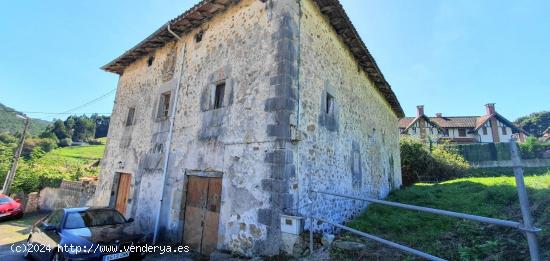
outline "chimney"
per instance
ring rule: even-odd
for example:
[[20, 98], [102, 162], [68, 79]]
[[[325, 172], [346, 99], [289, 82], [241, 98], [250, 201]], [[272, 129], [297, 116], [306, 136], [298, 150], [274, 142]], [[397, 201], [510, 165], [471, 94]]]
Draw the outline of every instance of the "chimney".
[[424, 105], [418, 105], [417, 108], [417, 116], [419, 117], [424, 115]]
[[443, 117], [442, 116], [442, 113], [436, 113], [436, 117], [439, 118]]
[[486, 115], [491, 115], [495, 113], [495, 103], [489, 103], [485, 105], [486, 107]]

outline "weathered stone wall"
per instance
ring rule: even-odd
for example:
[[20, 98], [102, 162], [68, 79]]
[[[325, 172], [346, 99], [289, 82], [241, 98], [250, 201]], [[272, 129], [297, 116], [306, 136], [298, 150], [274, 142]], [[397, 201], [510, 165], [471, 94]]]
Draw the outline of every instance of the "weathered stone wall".
[[[373, 83], [359, 66], [349, 50], [311, 0], [303, 0], [302, 5], [300, 48], [301, 63], [300, 68], [300, 97], [299, 130], [305, 133], [305, 139], [297, 145], [296, 170], [300, 186], [297, 206], [302, 214], [308, 213], [309, 209], [308, 189], [312, 189], [358, 196], [367, 196], [379, 198], [385, 197], [389, 191], [401, 185], [400, 161], [398, 129], [398, 119], [384, 98], [375, 88]], [[317, 194], [313, 194], [313, 214], [336, 222], [343, 222], [359, 212], [366, 204], [355, 201]], [[327, 94], [333, 97], [334, 105], [327, 114]]]
[[64, 208], [91, 206], [94, 202], [94, 198], [96, 187], [95, 182], [67, 181], [63, 181], [58, 188], [47, 187], [41, 190], [39, 196], [37, 198], [39, 210], [52, 210]]
[[[126, 216], [136, 218], [136, 225], [145, 232], [152, 233], [161, 195], [163, 159], [170, 121], [156, 119], [160, 94], [172, 91], [172, 99], [178, 94], [178, 99], [173, 138], [161, 212], [161, 235], [165, 239], [177, 242], [182, 240], [187, 175], [206, 175], [213, 172], [223, 173], [219, 234], [219, 247], [247, 255], [262, 253], [271, 254], [279, 249], [276, 240], [276, 229], [268, 235], [269, 226], [258, 220], [266, 215], [258, 213], [260, 209], [272, 209], [270, 192], [261, 185], [271, 178], [272, 168], [266, 163], [279, 143], [277, 136], [267, 130], [278, 123], [279, 118], [272, 110], [268, 100], [277, 95], [272, 85], [279, 65], [275, 61], [277, 39], [273, 38], [279, 30], [281, 18], [274, 14], [281, 5], [255, 0], [245, 0], [217, 15], [199, 28], [183, 36], [182, 40], [154, 51], [150, 56], [155, 57], [152, 65], [148, 67], [149, 56], [145, 56], [127, 68], [120, 78], [109, 131], [109, 141], [105, 153], [97, 196], [97, 205], [113, 205], [118, 173], [132, 173], [132, 180]], [[212, 88], [221, 81], [226, 81], [223, 108], [212, 109]], [[127, 111], [132, 107], [136, 108], [135, 124], [126, 127]], [[175, 94], [177, 78], [181, 73], [182, 79], [179, 93]], [[204, 31], [202, 41], [196, 42], [194, 37], [200, 30]], [[179, 67], [183, 56], [183, 72]]]

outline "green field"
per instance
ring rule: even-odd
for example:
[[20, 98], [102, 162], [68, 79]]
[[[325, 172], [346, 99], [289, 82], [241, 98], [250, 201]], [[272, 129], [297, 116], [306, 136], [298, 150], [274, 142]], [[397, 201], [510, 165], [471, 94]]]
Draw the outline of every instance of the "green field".
[[64, 148], [56, 149], [47, 154], [39, 160], [71, 160], [86, 161], [93, 160], [91, 161], [97, 160], [102, 158], [105, 146], [103, 145], [93, 145], [89, 146], [69, 147]]
[[[378, 205], [371, 205], [364, 213], [352, 221], [348, 225], [359, 230], [374, 234], [389, 240], [407, 245], [425, 252], [451, 260], [529, 260], [528, 249], [524, 235], [516, 230], [497, 226], [430, 214]], [[520, 221], [521, 217], [514, 177], [510, 177], [511, 171], [499, 177], [479, 177], [463, 178], [436, 184], [418, 184], [392, 193], [387, 199], [391, 201], [479, 215], [496, 218]], [[538, 236], [543, 260], [550, 260], [550, 169], [543, 170], [537, 169], [532, 171], [526, 171], [525, 181], [528, 191], [532, 212], [536, 221], [535, 225], [544, 230]], [[368, 246], [366, 250], [352, 252], [335, 249], [331, 252], [332, 258], [354, 260], [358, 258], [390, 260], [401, 259], [414, 259], [414, 257], [366, 240]], [[354, 236], [345, 234], [347, 240], [363, 240]]]

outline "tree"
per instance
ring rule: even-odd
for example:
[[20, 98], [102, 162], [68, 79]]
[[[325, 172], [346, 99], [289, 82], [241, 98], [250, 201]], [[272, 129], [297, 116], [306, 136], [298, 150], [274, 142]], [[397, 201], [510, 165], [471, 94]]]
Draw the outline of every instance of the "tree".
[[95, 123], [96, 128], [95, 133], [95, 138], [99, 138], [106, 137], [107, 135], [108, 130], [109, 126], [110, 118], [109, 116], [98, 116], [97, 114], [93, 114], [91, 118]]
[[75, 117], [74, 131], [72, 137], [73, 141], [86, 141], [86, 140], [94, 138], [95, 132], [95, 127], [96, 129], [95, 123], [91, 119], [86, 116], [83, 116], [79, 117]]
[[528, 133], [537, 137], [542, 137], [543, 133], [550, 125], [550, 111], [543, 111], [539, 112], [536, 112], [526, 116], [518, 118], [514, 123], [528, 132]]
[[[56, 120], [53, 125], [53, 126], [50, 131], [54, 133], [56, 137], [60, 140], [67, 138], [67, 130], [65, 124], [62, 120]], [[48, 127], [47, 132], [49, 129]]]

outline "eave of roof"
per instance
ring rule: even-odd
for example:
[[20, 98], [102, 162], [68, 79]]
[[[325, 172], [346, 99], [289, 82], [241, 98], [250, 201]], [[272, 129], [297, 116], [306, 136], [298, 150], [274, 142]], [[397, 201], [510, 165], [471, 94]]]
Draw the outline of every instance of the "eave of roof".
[[430, 118], [425, 115], [422, 115], [415, 118], [409, 123], [407, 125], [402, 132], [404, 133], [405, 132], [409, 129], [410, 129], [413, 124], [417, 122], [420, 118], [422, 118], [431, 125], [434, 126], [440, 130], [443, 130], [437, 123], [431, 120], [430, 119]]
[[337, 33], [348, 47], [362, 68], [374, 82], [377, 88], [386, 99], [389, 104], [398, 117], [404, 117], [404, 113], [395, 94], [381, 72], [373, 57], [368, 50], [346, 13], [343, 7], [338, 0], [313, 0], [319, 7], [322, 13], [327, 15], [331, 24]]
[[[239, 1], [231, 0], [203, 0], [179, 16], [165, 24], [158, 29], [152, 34], [134, 47], [101, 68], [106, 71], [121, 74], [127, 66], [153, 50], [161, 47], [175, 38], [167, 29], [168, 24], [174, 32], [179, 35], [190, 31], [208, 20], [217, 13], [228, 8], [230, 4]], [[330, 23], [349, 49], [361, 67], [375, 84], [378, 91], [383, 95], [398, 118], [404, 117], [404, 112], [395, 94], [381, 72], [373, 57], [360, 37], [345, 11], [343, 7], [338, 0], [313, 0], [319, 7], [322, 13], [328, 17]]]
[[203, 0], [182, 14], [166, 23], [150, 35], [135, 46], [107, 64], [100, 68], [104, 70], [113, 73], [122, 74], [125, 68], [140, 58], [154, 50], [163, 46], [170, 41], [174, 40], [175, 38], [168, 30], [168, 24], [171, 30], [179, 36], [196, 28], [211, 18], [217, 13], [227, 9], [230, 5], [237, 1], [231, 0]]

